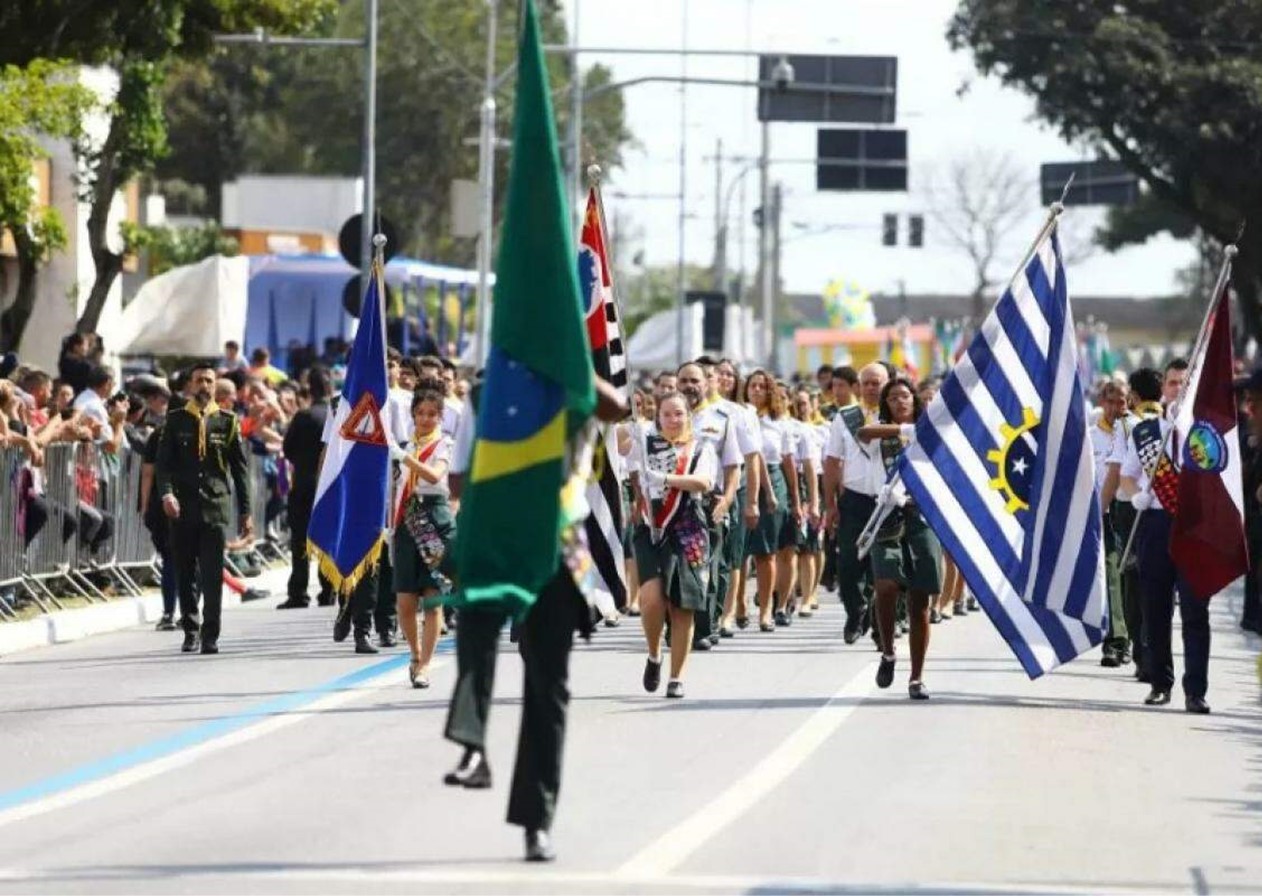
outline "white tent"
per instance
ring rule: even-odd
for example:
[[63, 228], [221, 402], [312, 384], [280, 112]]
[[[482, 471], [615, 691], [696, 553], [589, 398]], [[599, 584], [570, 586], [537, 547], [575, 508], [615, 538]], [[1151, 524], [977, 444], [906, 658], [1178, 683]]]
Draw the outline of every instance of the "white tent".
[[231, 257], [213, 256], [198, 263], [173, 269], [146, 282], [124, 309], [117, 300], [110, 302], [104, 310], [99, 329], [109, 349], [121, 355], [161, 354], [206, 357], [219, 356], [226, 340], [243, 341], [246, 321], [250, 259], [245, 256]]

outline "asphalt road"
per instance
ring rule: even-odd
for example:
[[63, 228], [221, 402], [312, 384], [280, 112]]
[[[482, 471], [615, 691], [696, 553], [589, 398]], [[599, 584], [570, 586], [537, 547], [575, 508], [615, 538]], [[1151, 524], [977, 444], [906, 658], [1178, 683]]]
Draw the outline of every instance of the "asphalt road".
[[275, 612], [273, 601], [228, 612], [219, 657], [181, 656], [177, 635], [138, 629], [0, 659], [0, 893], [473, 892], [565, 893], [752, 892], [1254, 892], [1262, 890], [1262, 710], [1254, 665], [1260, 643], [1236, 630], [1237, 597], [1216, 600], [1209, 717], [1188, 716], [1180, 705], [1148, 710], [1129, 671], [1101, 669], [1097, 653], [1030, 683], [982, 614], [935, 625], [926, 678], [934, 699], [922, 705], [907, 701], [905, 659], [892, 690], [878, 693], [872, 684], [876, 655], [867, 643], [842, 645], [840, 608], [826, 596], [824, 613], [773, 634], [748, 633], [691, 662], [686, 700], [668, 701], [640, 690], [643, 649], [635, 619], [576, 649], [572, 666], [573, 699], [564, 783], [554, 837], [561, 859], [548, 867], [520, 863], [521, 833], [503, 822], [519, 712], [520, 660], [504, 645], [491, 732], [495, 788], [467, 793], [440, 784], [458, 751], [440, 737], [454, 664], [445, 643], [428, 692], [408, 689], [404, 651], [363, 658], [330, 641], [331, 609]]

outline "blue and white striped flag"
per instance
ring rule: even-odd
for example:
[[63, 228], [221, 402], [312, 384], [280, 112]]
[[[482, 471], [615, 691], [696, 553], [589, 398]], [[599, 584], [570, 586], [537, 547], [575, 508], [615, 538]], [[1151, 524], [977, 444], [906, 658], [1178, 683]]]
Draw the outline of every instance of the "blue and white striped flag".
[[325, 575], [337, 591], [348, 595], [377, 564], [385, 542], [389, 463], [387, 432], [381, 415], [387, 399], [386, 340], [384, 317], [384, 275], [380, 258], [374, 261], [338, 406], [326, 428], [325, 449], [308, 530], [308, 545]]
[[899, 471], [908, 490], [987, 613], [1032, 679], [1094, 647], [1102, 641], [1105, 617], [1105, 586], [1101, 515], [1077, 356], [1077, 340], [1054, 226], [1001, 298], [917, 425], [915, 441], [901, 457]]

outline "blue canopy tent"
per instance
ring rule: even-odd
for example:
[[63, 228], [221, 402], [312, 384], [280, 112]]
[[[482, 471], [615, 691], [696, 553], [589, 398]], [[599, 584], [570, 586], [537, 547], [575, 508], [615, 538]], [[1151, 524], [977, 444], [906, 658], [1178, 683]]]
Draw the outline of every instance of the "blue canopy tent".
[[[250, 257], [249, 291], [244, 343], [247, 351], [261, 346], [269, 349], [276, 365], [286, 367], [291, 344], [312, 345], [319, 351], [328, 337], [350, 340], [358, 322], [343, 309], [343, 294], [347, 281], [358, 272], [337, 256], [301, 256], [269, 255]], [[435, 338], [440, 347], [455, 336], [457, 355], [464, 349], [465, 322], [477, 280], [477, 272], [438, 265], [414, 259], [394, 258], [386, 266], [387, 285], [404, 291], [404, 320], [400, 350], [409, 354], [414, 327], [421, 333], [427, 322], [421, 299], [429, 288], [436, 287], [441, 297], [455, 291], [459, 298], [459, 317], [456, 334], [448, 333], [445, 316], [440, 314]]]

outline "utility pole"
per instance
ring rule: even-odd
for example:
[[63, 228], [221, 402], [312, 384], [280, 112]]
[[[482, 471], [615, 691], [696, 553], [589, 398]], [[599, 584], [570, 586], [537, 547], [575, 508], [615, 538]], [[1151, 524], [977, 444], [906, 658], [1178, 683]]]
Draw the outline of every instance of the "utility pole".
[[684, 334], [686, 279], [685, 242], [687, 200], [686, 196], [687, 176], [687, 55], [686, 49], [688, 29], [688, 0], [683, 0], [682, 7], [681, 57], [682, 79], [680, 89], [679, 195], [677, 284], [676, 315], [676, 365], [681, 366], [684, 360]]
[[366, 28], [365, 75], [365, 111], [363, 137], [363, 212], [361, 222], [360, 263], [361, 279], [360, 294], [365, 297], [371, 276], [374, 256], [372, 238], [376, 232], [375, 197], [375, 130], [376, 108], [376, 77], [378, 30], [378, 0], [365, 0]]
[[715, 238], [714, 289], [725, 293], [727, 228], [724, 218], [723, 197], [723, 145], [720, 137], [716, 142], [715, 169], [716, 176], [715, 199]]
[[[571, 101], [570, 134], [571, 157], [573, 168], [568, 191], [571, 198], [571, 219], [576, 231], [581, 227], [580, 206], [584, 192], [585, 167], [583, 163], [582, 150], [583, 88], [579, 54], [575, 53], [570, 56], [571, 68]], [[580, 6], [582, 0], [573, 0], [574, 9], [573, 40], [574, 47], [579, 45]]]
[[473, 341], [473, 363], [479, 367], [484, 365], [489, 344], [489, 274], [491, 265], [493, 236], [494, 160], [496, 113], [495, 85], [496, 81], [495, 56], [498, 0], [486, 0], [488, 14], [485, 83], [483, 100], [481, 106], [481, 123], [479, 139], [479, 180], [481, 191], [480, 223], [477, 250], [478, 273], [476, 326]]
[[772, 329], [773, 301], [773, 290], [770, 267], [768, 230], [772, 226], [771, 213], [771, 194], [768, 176], [770, 145], [769, 123], [764, 120], [761, 124], [761, 147], [759, 161], [760, 185], [760, 206], [761, 218], [759, 230], [759, 269], [762, 312], [762, 338], [759, 355], [770, 368], [774, 363], [774, 335]]
[[770, 312], [767, 316], [770, 346], [769, 361], [771, 369], [776, 369], [777, 353], [776, 335], [778, 331], [777, 323], [780, 287], [782, 198], [783, 192], [781, 182], [776, 182], [772, 190], [771, 213], [770, 225], [772, 229], [772, 258], [770, 274], [771, 296]]

